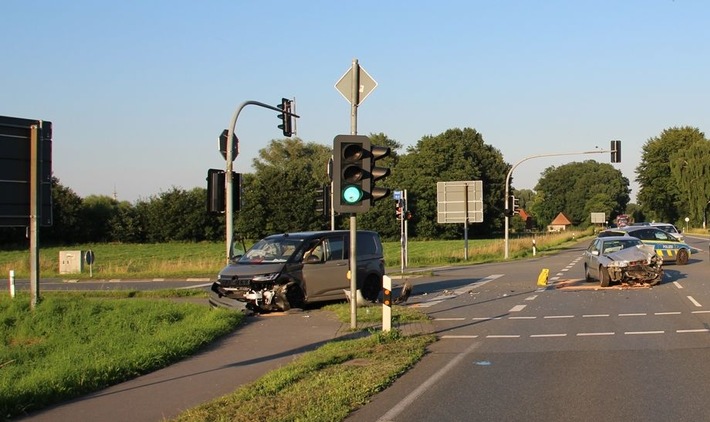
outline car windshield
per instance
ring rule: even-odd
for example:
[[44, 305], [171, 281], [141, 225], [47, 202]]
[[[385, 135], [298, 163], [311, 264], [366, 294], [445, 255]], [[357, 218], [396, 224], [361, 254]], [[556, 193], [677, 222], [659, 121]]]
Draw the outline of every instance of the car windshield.
[[635, 246], [641, 245], [643, 243], [637, 239], [614, 239], [616, 240], [605, 241], [603, 245], [603, 249], [602, 253], [606, 254], [616, 252], [628, 248]]
[[255, 244], [237, 261], [244, 264], [265, 263], [285, 262], [296, 253], [298, 252], [304, 239], [282, 237], [271, 238], [263, 239]]

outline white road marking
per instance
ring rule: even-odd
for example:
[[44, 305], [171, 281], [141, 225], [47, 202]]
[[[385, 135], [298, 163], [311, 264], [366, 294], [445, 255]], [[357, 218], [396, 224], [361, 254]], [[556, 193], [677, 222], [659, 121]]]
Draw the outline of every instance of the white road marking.
[[683, 287], [679, 282], [675, 281], [672, 283], [679, 289], [683, 289]]
[[583, 333], [585, 332], [581, 333], [577, 333], [576, 335], [581, 337], [584, 336], [608, 336], [615, 335], [615, 333], [613, 332], [589, 332]]
[[538, 317], [532, 316], [512, 316], [508, 318], [511, 320], [533, 320], [537, 318]]
[[517, 305], [515, 306], [508, 311], [510, 312], [518, 312], [523, 310], [527, 305]]
[[530, 301], [534, 300], [539, 296], [537, 295], [532, 295], [534, 296], [530, 296], [525, 299], [526, 301]]
[[534, 334], [529, 336], [532, 338], [538, 338], [557, 337], [565, 337], [568, 335], [564, 333], [560, 333], [558, 334]]
[[702, 310], [704, 311], [693, 311], [690, 313], [695, 314], [701, 314], [710, 313], [710, 311], [706, 310]]
[[486, 338], [520, 338], [520, 335], [487, 335]]
[[658, 312], [656, 313], [653, 314], [659, 316], [666, 315], [679, 315], [682, 313], [680, 312]]
[[702, 307], [702, 305], [698, 302], [691, 296], [687, 296], [688, 299], [697, 307]]
[[542, 318], [547, 319], [559, 319], [570, 318], [574, 318], [574, 315], [554, 315], [550, 316], [545, 316]]
[[632, 331], [626, 332], [623, 334], [630, 335], [637, 335], [656, 334], [663, 334], [666, 332], [662, 330], [658, 330], [660, 331]]
[[644, 313], [627, 313], [623, 314], [618, 314], [619, 317], [623, 317], [640, 316], [645, 316], [648, 314]]
[[413, 307], [424, 308], [433, 306], [438, 304], [446, 300], [458, 297], [459, 295], [470, 292], [473, 288], [480, 287], [494, 280], [503, 276], [505, 274], [494, 274], [484, 278], [462, 287], [452, 292], [453, 293], [445, 296], [438, 296], [434, 299], [428, 300], [418, 303], [412, 305]]
[[604, 317], [608, 317], [611, 315], [609, 314], [586, 314], [581, 316], [584, 318], [593, 318]]
[[463, 321], [466, 319], [464, 318], [434, 318], [434, 321]]
[[443, 339], [474, 339], [478, 337], [478, 335], [444, 335], [440, 337]]
[[394, 421], [401, 412], [408, 407], [420, 396], [440, 380], [464, 358], [480, 346], [480, 342], [475, 342], [460, 354], [456, 356], [451, 360], [442, 368], [430, 377], [423, 383], [381, 417], [380, 417], [377, 422]]
[[688, 329], [684, 330], [676, 330], [677, 333], [701, 333], [710, 332], [710, 329]]

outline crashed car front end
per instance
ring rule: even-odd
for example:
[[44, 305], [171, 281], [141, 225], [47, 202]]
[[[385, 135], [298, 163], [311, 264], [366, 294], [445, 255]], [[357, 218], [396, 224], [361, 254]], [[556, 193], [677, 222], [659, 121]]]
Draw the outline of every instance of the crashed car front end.
[[212, 286], [211, 290], [219, 299], [226, 298], [232, 301], [243, 303], [245, 308], [254, 312], [273, 311], [281, 311], [288, 310], [290, 306], [285, 294], [285, 285], [282, 280], [279, 281], [280, 272], [258, 274], [247, 277], [239, 277], [235, 275], [225, 274], [220, 274], [218, 279]]
[[607, 264], [607, 268], [611, 281], [618, 282], [629, 285], [655, 285], [661, 283], [663, 276], [663, 259], [656, 254], [654, 248], [648, 245], [644, 245], [625, 249], [606, 255], [612, 261]]

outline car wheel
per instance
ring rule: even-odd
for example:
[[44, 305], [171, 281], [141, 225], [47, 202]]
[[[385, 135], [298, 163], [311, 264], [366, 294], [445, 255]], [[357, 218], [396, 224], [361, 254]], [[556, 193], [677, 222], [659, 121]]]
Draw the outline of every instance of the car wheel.
[[611, 280], [610, 282], [610, 277], [607, 269], [602, 266], [599, 267], [599, 272], [600, 286], [603, 287], [609, 287]]
[[368, 277], [363, 285], [362, 292], [363, 297], [368, 301], [375, 302], [378, 298], [382, 289], [382, 284], [381, 279], [373, 275]]
[[676, 259], [676, 264], [681, 265], [683, 265], [687, 264], [689, 257], [688, 251], [685, 249], [680, 249], [677, 254]]
[[296, 284], [291, 284], [286, 291], [286, 298], [289, 302], [290, 308], [303, 308], [304, 306], [305, 298], [302, 289]]
[[585, 281], [588, 282], [594, 281], [593, 280], [593, 278], [591, 276], [588, 266], [585, 263], [584, 267], [584, 271]]

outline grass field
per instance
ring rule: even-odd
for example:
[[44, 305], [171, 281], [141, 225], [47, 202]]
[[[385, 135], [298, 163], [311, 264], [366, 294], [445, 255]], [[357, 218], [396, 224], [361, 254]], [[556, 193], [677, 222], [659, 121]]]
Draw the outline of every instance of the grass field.
[[[201, 243], [137, 244], [93, 244], [40, 248], [40, 276], [44, 278], [87, 279], [91, 276], [96, 279], [179, 278], [193, 277], [214, 278], [226, 263], [225, 244], [220, 242], [205, 242]], [[408, 241], [408, 257], [407, 268], [478, 263], [500, 260], [504, 257], [504, 239], [469, 239], [467, 254], [464, 240], [428, 241]], [[95, 261], [91, 268], [85, 264], [82, 274], [59, 275], [59, 252], [73, 250], [94, 251]], [[5, 277], [12, 270], [17, 278], [29, 278], [29, 250], [0, 251], [0, 277]], [[557, 234], [539, 235], [535, 237], [537, 251], [541, 253], [585, 234], [571, 231]], [[510, 238], [509, 249], [511, 259], [532, 255], [532, 237]], [[401, 242], [383, 242], [386, 265], [388, 269], [400, 269]]]

